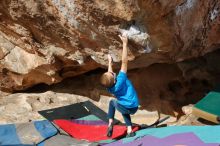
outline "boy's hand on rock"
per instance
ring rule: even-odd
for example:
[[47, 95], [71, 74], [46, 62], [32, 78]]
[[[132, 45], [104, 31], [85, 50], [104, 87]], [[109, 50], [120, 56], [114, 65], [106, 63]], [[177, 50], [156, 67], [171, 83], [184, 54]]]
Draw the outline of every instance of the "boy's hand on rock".
[[127, 35], [123, 36], [119, 35], [120, 39], [122, 40], [123, 44], [127, 44], [128, 43], [128, 39]]

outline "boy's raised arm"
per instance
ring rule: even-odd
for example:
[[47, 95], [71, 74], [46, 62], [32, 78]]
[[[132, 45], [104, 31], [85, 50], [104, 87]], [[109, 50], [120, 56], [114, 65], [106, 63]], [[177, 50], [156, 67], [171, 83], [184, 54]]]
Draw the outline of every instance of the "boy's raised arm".
[[128, 48], [127, 47], [128, 40], [127, 36], [123, 36], [119, 35], [119, 36], [123, 43], [122, 59], [121, 71], [125, 73], [127, 72], [127, 67], [128, 61], [127, 54], [128, 50], [127, 52]]
[[111, 55], [108, 54], [108, 72], [113, 72], [112, 65], [112, 59]]

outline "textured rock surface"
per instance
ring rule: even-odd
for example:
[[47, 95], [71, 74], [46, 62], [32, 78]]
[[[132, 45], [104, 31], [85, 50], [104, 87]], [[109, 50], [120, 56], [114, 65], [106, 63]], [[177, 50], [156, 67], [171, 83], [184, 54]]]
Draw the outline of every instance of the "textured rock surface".
[[20, 90], [41, 83], [51, 84], [59, 82], [66, 77], [75, 76], [106, 65], [106, 53], [112, 54], [114, 61], [119, 62], [121, 56], [120, 51], [121, 43], [117, 36], [119, 32], [127, 33], [130, 39], [129, 48], [129, 58], [131, 61], [130, 68], [134, 68], [147, 67], [155, 63], [172, 63], [185, 60], [184, 59], [201, 56], [219, 48], [220, 44], [219, 34], [220, 14], [220, 2], [217, 0], [208, 1], [204, 0], [114, 0], [110, 1], [106, 0], [44, 0], [40, 1], [30, 0], [2, 0], [0, 3], [0, 39], [0, 81], [1, 89], [9, 91]]

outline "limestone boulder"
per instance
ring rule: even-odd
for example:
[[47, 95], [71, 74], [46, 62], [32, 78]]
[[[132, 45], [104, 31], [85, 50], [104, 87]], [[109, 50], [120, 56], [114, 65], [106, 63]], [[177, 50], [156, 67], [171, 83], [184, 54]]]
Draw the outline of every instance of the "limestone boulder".
[[137, 68], [146, 67], [156, 63], [175, 63], [183, 60], [200, 56], [218, 49], [220, 45], [220, 41], [219, 37], [220, 33], [219, 29], [220, 19], [220, 1], [216, 0], [209, 1], [205, 0], [111, 0], [88, 0], [84, 1], [80, 0], [43, 0], [39, 1], [31, 0], [4, 0], [0, 2], [0, 85], [2, 90], [11, 91], [22, 90], [37, 84], [42, 83], [50, 85], [61, 81], [65, 78], [75, 76], [95, 69], [101, 67], [105, 68], [107, 64], [107, 54], [111, 54], [115, 62], [120, 62], [122, 45], [117, 34], [126, 34], [129, 38], [129, 51], [130, 69]]

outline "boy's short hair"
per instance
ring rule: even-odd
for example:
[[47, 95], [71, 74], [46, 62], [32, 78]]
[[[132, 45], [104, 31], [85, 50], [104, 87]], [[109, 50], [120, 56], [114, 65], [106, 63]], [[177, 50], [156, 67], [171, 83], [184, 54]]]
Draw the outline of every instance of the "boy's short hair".
[[112, 87], [114, 84], [114, 77], [111, 75], [107, 73], [109, 72], [104, 73], [102, 76], [101, 75], [100, 81], [103, 86], [107, 88]]

